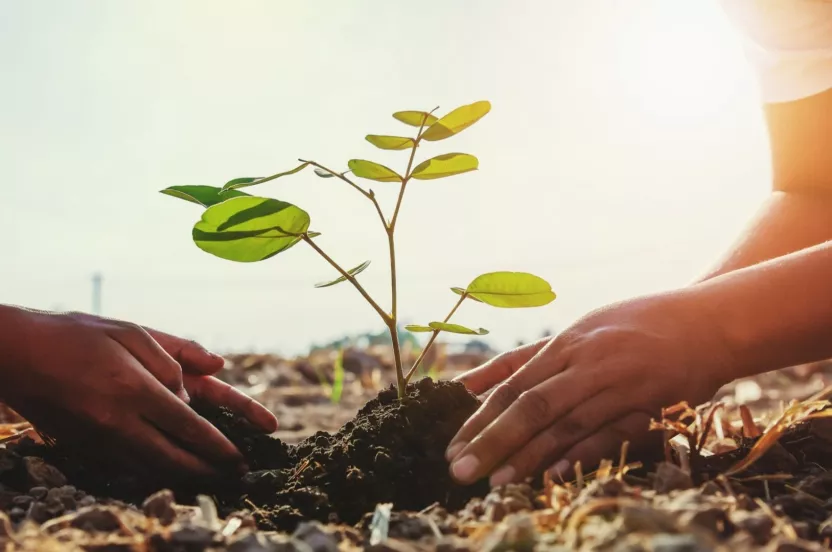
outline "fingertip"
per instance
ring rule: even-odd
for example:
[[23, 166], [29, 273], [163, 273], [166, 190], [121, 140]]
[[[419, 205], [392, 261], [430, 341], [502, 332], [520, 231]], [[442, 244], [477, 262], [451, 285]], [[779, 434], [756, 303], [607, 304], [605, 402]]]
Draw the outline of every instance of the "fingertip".
[[461, 441], [456, 442], [452, 442], [446, 450], [445, 455], [446, 460], [451, 461], [456, 458], [460, 452], [464, 449], [468, 442]]

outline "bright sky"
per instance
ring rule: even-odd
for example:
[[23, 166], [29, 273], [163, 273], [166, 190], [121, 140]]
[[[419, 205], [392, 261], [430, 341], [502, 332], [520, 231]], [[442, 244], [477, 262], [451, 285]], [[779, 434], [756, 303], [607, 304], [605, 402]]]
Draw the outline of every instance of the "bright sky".
[[[490, 341], [499, 347], [563, 328], [589, 310], [615, 300], [687, 284], [709, 267], [742, 229], [768, 191], [769, 171], [766, 138], [754, 81], [735, 37], [715, 0], [427, 0], [412, 3], [383, 0], [287, 0], [226, 2], [151, 0], [137, 2], [0, 0], [0, 165], [3, 173], [1, 302], [48, 309], [91, 309], [91, 274], [104, 273], [104, 313], [195, 338], [219, 350], [302, 352], [310, 343], [379, 328], [375, 314], [347, 284], [319, 291], [311, 285], [334, 274], [322, 260], [302, 246], [262, 263], [236, 264], [204, 254], [189, 239], [200, 208], [157, 193], [173, 184], [221, 184], [234, 177], [265, 175], [293, 167], [301, 156], [343, 169], [350, 158], [371, 158], [403, 171], [406, 153], [379, 151], [362, 139], [366, 133], [397, 134], [409, 130], [389, 116], [396, 110], [441, 108], [440, 113], [483, 98], [492, 101], [492, 113], [462, 135], [420, 148], [423, 158], [456, 150], [478, 156], [481, 170], [454, 178], [412, 183], [406, 195], [399, 228], [400, 308], [407, 323], [441, 319], [456, 300], [447, 287], [462, 286], [479, 273], [494, 270], [528, 270], [549, 280], [560, 297], [546, 308], [505, 311], [475, 304], [464, 305], [455, 321], [491, 329]], [[361, 279], [384, 306], [389, 303], [384, 236], [370, 204], [341, 182], [318, 179], [311, 172], [264, 185], [256, 192], [295, 203], [310, 212], [322, 246], [345, 266], [374, 260]], [[388, 210], [394, 200], [394, 184], [373, 183]]]

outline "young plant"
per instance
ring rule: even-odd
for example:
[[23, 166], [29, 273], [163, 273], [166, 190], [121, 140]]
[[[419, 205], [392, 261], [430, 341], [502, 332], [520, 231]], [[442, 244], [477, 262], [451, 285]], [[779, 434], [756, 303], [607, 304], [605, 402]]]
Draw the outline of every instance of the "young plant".
[[[367, 135], [366, 140], [382, 150], [402, 150], [410, 152], [406, 167], [402, 174], [376, 162], [360, 159], [349, 160], [347, 171], [337, 172], [313, 160], [299, 159], [300, 164], [293, 169], [265, 177], [235, 178], [221, 187], [205, 186], [172, 186], [160, 192], [206, 207], [202, 217], [193, 227], [192, 236], [198, 248], [221, 258], [239, 262], [254, 262], [268, 259], [302, 242], [309, 246], [339, 273], [337, 278], [315, 285], [321, 289], [348, 281], [378, 314], [390, 333], [396, 370], [399, 396], [404, 396], [406, 386], [440, 332], [485, 336], [489, 332], [482, 328], [470, 328], [449, 321], [466, 299], [501, 308], [538, 307], [556, 299], [550, 285], [544, 280], [532, 274], [519, 272], [492, 272], [477, 277], [465, 288], [450, 288], [460, 297], [444, 319], [423, 325], [405, 326], [408, 331], [431, 333], [426, 345], [412, 366], [405, 372], [402, 362], [398, 331], [399, 312], [396, 262], [395, 233], [406, 189], [411, 182], [443, 178], [477, 170], [479, 162], [475, 156], [464, 153], [449, 153], [433, 157], [414, 165], [417, 150], [424, 142], [435, 142], [450, 138], [474, 124], [490, 111], [490, 102], [480, 101], [456, 109], [438, 119], [432, 112], [402, 111], [392, 114], [395, 119], [417, 129], [415, 136]], [[310, 230], [310, 215], [297, 206], [275, 199], [250, 195], [240, 190], [300, 172], [310, 166], [320, 178], [337, 178], [353, 188], [371, 203], [386, 233], [389, 253], [391, 304], [389, 311], [383, 308], [355, 278], [369, 266], [370, 260], [346, 269], [323, 250], [316, 239], [321, 234]], [[398, 186], [397, 199], [391, 217], [386, 218], [373, 189], [362, 187], [349, 177], [349, 173], [359, 178]]]

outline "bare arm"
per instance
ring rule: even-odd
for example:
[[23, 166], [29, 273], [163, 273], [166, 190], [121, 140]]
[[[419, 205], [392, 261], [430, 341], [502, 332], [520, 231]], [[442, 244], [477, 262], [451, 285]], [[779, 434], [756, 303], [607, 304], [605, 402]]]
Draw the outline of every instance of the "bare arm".
[[810, 247], [832, 239], [832, 133], [832, 90], [797, 101], [766, 105], [765, 112], [770, 141], [773, 172], [773, 193], [747, 231], [715, 267], [698, 281], [703, 281], [722, 274]]

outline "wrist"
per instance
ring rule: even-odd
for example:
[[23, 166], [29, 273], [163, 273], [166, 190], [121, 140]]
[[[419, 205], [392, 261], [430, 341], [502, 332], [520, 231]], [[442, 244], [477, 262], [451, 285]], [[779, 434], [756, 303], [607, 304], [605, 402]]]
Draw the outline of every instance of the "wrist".
[[34, 334], [37, 323], [37, 318], [44, 316], [44, 313], [7, 305], [0, 305], [0, 399], [4, 399], [11, 379], [14, 374], [27, 369], [31, 360], [31, 353], [37, 345]]

